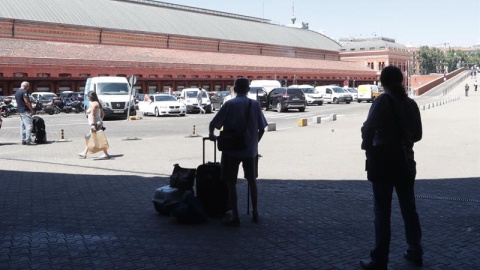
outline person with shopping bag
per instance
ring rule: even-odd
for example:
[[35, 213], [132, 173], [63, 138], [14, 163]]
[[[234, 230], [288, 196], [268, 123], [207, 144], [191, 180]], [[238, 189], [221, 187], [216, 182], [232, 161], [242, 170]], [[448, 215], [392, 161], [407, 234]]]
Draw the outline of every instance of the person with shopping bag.
[[86, 147], [83, 152], [78, 154], [79, 158], [85, 159], [88, 152], [95, 153], [103, 151], [103, 155], [98, 158], [101, 159], [109, 159], [110, 157], [108, 154], [107, 150], [109, 147], [108, 142], [104, 133], [103, 123], [104, 113], [103, 109], [95, 92], [91, 91], [88, 93], [89, 107], [87, 111], [88, 122], [90, 126], [90, 133], [85, 136], [86, 143]]

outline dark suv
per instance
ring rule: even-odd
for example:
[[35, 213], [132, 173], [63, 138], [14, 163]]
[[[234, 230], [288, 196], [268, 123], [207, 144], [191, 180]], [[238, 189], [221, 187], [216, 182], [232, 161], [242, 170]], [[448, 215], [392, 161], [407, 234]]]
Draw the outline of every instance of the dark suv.
[[289, 109], [297, 109], [301, 112], [304, 112], [306, 107], [306, 100], [305, 95], [300, 88], [275, 88], [269, 93], [268, 98], [268, 104], [267, 109], [271, 109], [276, 108], [277, 112], [283, 112]]

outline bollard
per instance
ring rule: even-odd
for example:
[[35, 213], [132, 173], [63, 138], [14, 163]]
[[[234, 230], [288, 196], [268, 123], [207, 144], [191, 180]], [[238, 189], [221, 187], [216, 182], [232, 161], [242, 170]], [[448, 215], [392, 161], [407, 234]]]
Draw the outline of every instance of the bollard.
[[424, 112], [425, 108], [425, 105], [422, 105], [422, 109]]
[[271, 132], [269, 131], [276, 131], [276, 123], [268, 123], [267, 130], [267, 131]]
[[[196, 127], [194, 124], [192, 128], [192, 133], [189, 135], [185, 137], [190, 138], [201, 137], [201, 135], [197, 134], [196, 131]], [[222, 128], [220, 131], [221, 131], [224, 129]]]
[[60, 140], [54, 142], [72, 142], [70, 141], [65, 139], [65, 134], [64, 129], [61, 129], [60, 136], [61, 134], [61, 136]]
[[320, 124], [321, 122], [321, 116], [315, 116], [312, 118], [312, 122], [315, 124]]
[[192, 136], [196, 136], [196, 127], [197, 126], [193, 125], [192, 132]]
[[298, 123], [298, 127], [302, 127], [307, 126], [308, 122], [307, 124], [307, 119], [303, 118], [301, 119], [299, 119], [297, 123]]
[[337, 115], [335, 114], [331, 114], [330, 117], [331, 122], [332, 121], [336, 121], [337, 119]]
[[427, 107], [427, 109], [430, 109], [430, 104], [428, 104]]

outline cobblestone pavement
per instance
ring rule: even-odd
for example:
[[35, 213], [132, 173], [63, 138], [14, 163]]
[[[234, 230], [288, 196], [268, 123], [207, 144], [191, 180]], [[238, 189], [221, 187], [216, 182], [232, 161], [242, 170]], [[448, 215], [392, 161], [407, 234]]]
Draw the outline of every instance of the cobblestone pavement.
[[[359, 259], [368, 257], [368, 253], [374, 242], [372, 194], [370, 184], [364, 180], [364, 172], [357, 173], [350, 181], [342, 172], [322, 172], [322, 160], [331, 149], [324, 149], [315, 164], [319, 168], [314, 179], [308, 166], [282, 170], [282, 160], [293, 162], [291, 157], [279, 157], [278, 151], [271, 154], [264, 148], [263, 179], [259, 180], [259, 199], [260, 224], [251, 223], [246, 211], [246, 181], [241, 179], [238, 184], [241, 226], [237, 228], [223, 227], [218, 219], [210, 219], [207, 223], [196, 225], [178, 224], [174, 218], [157, 215], [151, 202], [154, 189], [168, 183], [167, 170], [175, 161], [192, 166], [201, 162], [200, 156], [176, 158], [173, 154], [166, 158], [154, 153], [137, 154], [138, 149], [147, 149], [154, 140], [128, 142], [112, 139], [115, 149], [113, 160], [101, 161], [72, 159], [72, 155], [83, 147], [79, 142], [28, 147], [18, 145], [15, 139], [8, 137], [0, 139], [0, 269], [360, 269]], [[478, 142], [480, 137], [478, 126], [480, 94], [470, 93], [471, 97], [422, 114], [427, 128], [426, 138], [445, 146], [443, 151], [453, 156], [455, 151], [463, 154], [442, 162], [444, 157], [437, 144], [426, 142], [420, 145], [418, 150], [423, 172], [416, 186], [417, 202], [423, 230], [423, 240], [425, 251], [425, 269], [478, 269], [480, 265], [480, 193], [480, 176]], [[389, 269], [417, 269], [402, 258], [402, 252], [406, 247], [398, 203], [394, 203], [392, 217], [392, 239]], [[273, 134], [265, 144], [278, 144], [284, 135], [322, 132], [319, 127], [310, 127], [301, 133], [295, 131]], [[343, 131], [342, 122], [325, 126], [338, 129], [339, 134], [358, 131], [358, 127]], [[161, 146], [171, 151], [169, 144], [178, 144], [171, 136], [166, 136]], [[458, 125], [449, 118], [452, 110], [460, 112]], [[189, 140], [181, 151], [188, 152], [198, 141]], [[344, 153], [359, 142], [355, 141], [337, 150]], [[452, 127], [451, 134], [433, 125]], [[428, 163], [428, 157], [437, 155], [442, 158]], [[464, 140], [453, 140], [461, 133], [465, 133]], [[350, 170], [357, 170], [356, 165], [346, 162]], [[353, 154], [352, 160], [361, 158], [361, 154]], [[462, 155], [472, 162], [465, 163]], [[307, 154], [306, 159], [316, 158]]]

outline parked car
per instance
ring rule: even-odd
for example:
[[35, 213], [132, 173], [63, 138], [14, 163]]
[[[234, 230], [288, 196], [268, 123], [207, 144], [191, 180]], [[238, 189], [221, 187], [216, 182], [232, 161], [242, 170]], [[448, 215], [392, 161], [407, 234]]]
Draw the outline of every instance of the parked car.
[[230, 92], [228, 91], [222, 91], [214, 93], [211, 97], [210, 96], [212, 106], [212, 110], [220, 109], [223, 105], [225, 96], [229, 95]]
[[167, 94], [154, 94], [149, 96], [151, 100], [147, 101], [139, 101], [138, 104], [139, 110], [143, 112], [144, 115], [154, 115], [157, 117], [164, 115], [176, 115], [185, 116], [186, 112], [186, 106], [182, 103], [177, 100], [174, 96]]
[[354, 101], [358, 100], [358, 90], [355, 88], [343, 88], [347, 91], [352, 95], [352, 100]]
[[300, 88], [303, 92], [305, 94], [306, 102], [307, 100], [307, 105], [311, 105], [315, 104], [318, 105], [322, 105], [324, 101], [322, 96], [313, 86], [309, 85], [292, 85], [289, 87], [294, 88]]
[[348, 105], [353, 99], [352, 95], [344, 89], [340, 87], [332, 85], [328, 86], [317, 86], [315, 89], [319, 91], [320, 94], [322, 94], [324, 102], [331, 103], [339, 104], [340, 102], [344, 102]]
[[287, 111], [290, 109], [297, 109], [301, 112], [304, 112], [306, 107], [306, 102], [305, 95], [300, 88], [288, 88], [282, 87], [280, 88], [276, 88], [271, 91], [268, 96], [268, 105], [267, 110], [272, 108], [276, 108], [277, 112], [282, 112]]
[[250, 89], [247, 95], [247, 97], [253, 100], [257, 100], [261, 106], [262, 107], [267, 107], [267, 93], [264, 87], [250, 87]]
[[359, 85], [358, 90], [358, 98], [357, 100], [359, 104], [363, 101], [372, 102], [379, 96], [383, 93], [376, 85]]
[[[182, 101], [186, 108], [187, 113], [198, 112], [200, 112], [197, 101], [197, 96], [199, 89], [200, 88], [186, 88], [182, 90], [182, 91], [179, 98], [181, 103]], [[202, 99], [202, 104], [203, 108], [207, 113], [211, 113], [212, 111], [212, 107], [210, 99], [206, 91], [202, 89], [203, 90]]]

